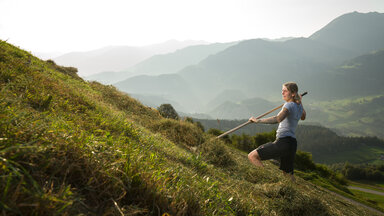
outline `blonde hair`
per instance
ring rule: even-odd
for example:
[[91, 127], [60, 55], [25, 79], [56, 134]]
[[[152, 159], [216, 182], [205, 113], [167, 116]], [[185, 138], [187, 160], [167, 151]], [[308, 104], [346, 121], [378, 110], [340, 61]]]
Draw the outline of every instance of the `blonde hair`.
[[298, 87], [296, 83], [292, 82], [286, 82], [288, 83], [284, 83], [283, 86], [285, 86], [290, 93], [294, 94], [294, 98], [293, 98], [295, 102], [300, 102], [300, 97], [298, 93]]

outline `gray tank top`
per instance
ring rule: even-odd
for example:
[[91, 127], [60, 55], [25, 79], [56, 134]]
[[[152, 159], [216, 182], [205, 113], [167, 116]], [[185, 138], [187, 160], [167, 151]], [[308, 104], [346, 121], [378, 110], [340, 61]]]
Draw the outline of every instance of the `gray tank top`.
[[281, 122], [280, 123], [278, 127], [276, 136], [277, 138], [290, 137], [296, 138], [295, 133], [298, 123], [302, 115], [303, 111], [303, 106], [294, 102], [287, 102], [283, 105], [282, 109], [286, 108], [289, 112], [287, 117]]

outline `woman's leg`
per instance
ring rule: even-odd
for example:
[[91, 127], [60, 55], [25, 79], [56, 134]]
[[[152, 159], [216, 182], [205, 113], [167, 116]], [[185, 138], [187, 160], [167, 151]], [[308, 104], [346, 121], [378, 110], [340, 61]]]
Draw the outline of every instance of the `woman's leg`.
[[284, 145], [290, 148], [286, 149], [286, 153], [281, 157], [281, 161], [280, 168], [283, 172], [286, 177], [291, 177], [289, 178], [293, 181], [291, 182], [295, 182], [294, 171], [294, 161], [296, 153], [297, 147], [297, 143], [296, 139], [292, 138], [288, 138], [283, 140], [285, 141]]
[[249, 157], [250, 162], [256, 166], [260, 167], [264, 167], [263, 162], [262, 164], [261, 159], [256, 149], [254, 150], [248, 154], [248, 159]]

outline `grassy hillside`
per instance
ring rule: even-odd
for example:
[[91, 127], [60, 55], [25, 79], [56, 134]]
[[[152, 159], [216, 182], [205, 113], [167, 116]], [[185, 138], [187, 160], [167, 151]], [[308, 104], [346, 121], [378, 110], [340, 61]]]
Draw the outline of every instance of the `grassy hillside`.
[[58, 66], [52, 61], [44, 62], [5, 42], [0, 40], [0, 208], [3, 215], [159, 215], [166, 213], [173, 215], [376, 215], [374, 213], [333, 196], [323, 190], [299, 178], [296, 184], [292, 183], [283, 176], [273, 164], [266, 162], [266, 169], [257, 169], [249, 164], [246, 154], [227, 146], [221, 140], [212, 140], [193, 123], [162, 118], [157, 111], [143, 105], [112, 87], [93, 82], [85, 82], [76, 75], [76, 69]]

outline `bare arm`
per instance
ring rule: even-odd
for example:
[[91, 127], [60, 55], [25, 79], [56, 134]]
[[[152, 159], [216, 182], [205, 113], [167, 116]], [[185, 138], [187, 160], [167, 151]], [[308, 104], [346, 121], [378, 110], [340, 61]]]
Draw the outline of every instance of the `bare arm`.
[[288, 109], [284, 108], [278, 113], [278, 115], [263, 119], [257, 119], [253, 117], [252, 116], [249, 120], [255, 123], [273, 124], [279, 123], [285, 119], [288, 115], [289, 112]]

